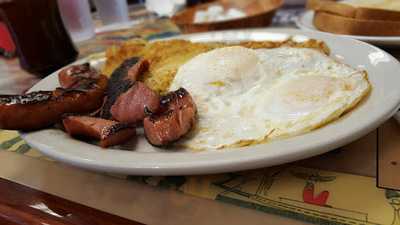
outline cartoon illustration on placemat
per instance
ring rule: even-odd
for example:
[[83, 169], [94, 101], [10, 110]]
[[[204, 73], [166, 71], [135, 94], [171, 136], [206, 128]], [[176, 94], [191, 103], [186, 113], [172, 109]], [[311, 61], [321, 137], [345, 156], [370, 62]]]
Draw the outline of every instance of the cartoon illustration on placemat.
[[385, 192], [385, 196], [389, 202], [389, 203], [393, 208], [394, 212], [393, 221], [391, 224], [392, 225], [400, 225], [400, 192], [392, 190], [386, 190]]
[[[225, 177], [211, 183], [220, 189], [215, 198], [216, 200], [237, 205], [242, 207], [251, 208], [259, 211], [276, 214], [304, 221], [321, 224], [382, 224], [373, 221], [369, 212], [360, 211], [358, 208], [353, 209], [336, 207], [335, 203], [343, 204], [343, 199], [340, 200], [334, 195], [342, 193], [343, 186], [336, 183], [337, 176], [328, 172], [295, 167], [293, 168], [276, 170], [271, 172], [262, 171], [245, 174], [235, 173], [225, 174]], [[395, 213], [399, 213], [400, 205], [396, 195], [392, 194], [390, 203], [395, 209]], [[361, 196], [354, 196], [354, 199], [348, 199], [348, 201], [357, 201]]]
[[329, 195], [329, 191], [324, 190], [316, 195], [315, 194], [315, 184], [319, 182], [329, 182], [335, 180], [335, 176], [322, 176], [319, 174], [310, 174], [299, 172], [291, 171], [292, 175], [300, 179], [302, 179], [306, 181], [306, 183], [303, 192], [303, 200], [305, 203], [312, 204], [320, 206], [329, 206], [326, 203], [328, 199]]

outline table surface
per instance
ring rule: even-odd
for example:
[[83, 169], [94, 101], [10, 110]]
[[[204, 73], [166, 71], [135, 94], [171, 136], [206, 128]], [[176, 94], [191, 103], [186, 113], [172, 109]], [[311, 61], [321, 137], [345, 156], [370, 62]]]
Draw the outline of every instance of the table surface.
[[63, 199], [59, 197], [26, 187], [7, 180], [0, 178], [0, 224], [52, 224], [56, 225], [61, 224], [74, 224], [78, 225], [97, 224], [116, 224], [137, 225], [142, 224], [94, 209], [86, 206]]
[[[157, 189], [150, 186], [120, 179], [113, 179], [107, 175], [80, 169], [52, 161], [41, 160], [10, 152], [0, 151], [0, 224], [77, 224], [141, 224], [137, 221], [147, 224], [280, 224], [306, 224], [294, 220], [243, 208], [182, 194], [174, 191]], [[374, 131], [366, 137], [350, 145], [350, 150], [326, 154], [295, 163], [299, 165], [375, 177], [377, 169], [376, 160], [377, 153], [375, 148], [364, 148], [364, 146], [375, 146], [379, 135]], [[20, 69], [17, 60], [12, 60], [0, 60], [0, 68], [7, 71], [0, 71], [0, 89], [3, 94], [20, 93], [26, 90], [40, 79]], [[394, 120], [390, 120], [382, 126], [383, 132], [393, 134], [398, 127]], [[84, 44], [79, 44], [81, 51], [89, 51], [94, 49]], [[389, 183], [393, 178], [389, 176], [380, 176], [379, 179]], [[385, 49], [395, 55], [400, 55], [398, 50]], [[354, 164], [353, 158], [361, 159], [364, 163]], [[285, 14], [278, 14], [278, 18], [286, 18]], [[7, 77], [3, 74], [13, 74]], [[95, 47], [95, 51], [102, 50]]]

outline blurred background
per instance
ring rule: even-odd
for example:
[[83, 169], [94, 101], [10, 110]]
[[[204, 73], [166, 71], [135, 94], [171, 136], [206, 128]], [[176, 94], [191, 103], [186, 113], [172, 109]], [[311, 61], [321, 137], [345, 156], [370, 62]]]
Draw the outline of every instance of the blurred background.
[[[226, 29], [275, 26], [286, 27], [294, 26], [294, 20], [305, 8], [305, 0], [172, 0], [35, 0], [11, 0], [0, 3], [1, 12], [0, 17], [0, 55], [7, 59], [18, 56], [21, 67], [27, 71], [42, 77], [75, 60], [79, 55], [86, 55], [85, 49], [93, 47], [92, 52], [104, 50], [103, 43], [96, 47], [97, 42], [82, 48], [82, 43], [99, 39], [98, 36], [107, 32], [129, 30], [136, 29], [137, 25], [145, 23], [152, 23], [151, 27], [157, 26], [159, 21], [169, 20], [165, 33], [160, 35], [197, 32]], [[128, 36], [120, 35], [121, 40], [126, 40]], [[74, 50], [73, 46], [77, 46], [79, 50]], [[170, 28], [174, 25], [176, 29]]]

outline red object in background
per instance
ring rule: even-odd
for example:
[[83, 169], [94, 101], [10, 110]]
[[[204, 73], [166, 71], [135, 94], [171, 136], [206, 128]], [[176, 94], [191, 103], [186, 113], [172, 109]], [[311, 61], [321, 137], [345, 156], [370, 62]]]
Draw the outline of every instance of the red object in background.
[[15, 52], [15, 45], [13, 41], [9, 31], [6, 25], [2, 22], [0, 22], [0, 48], [2, 48], [6, 50], [8, 52]]
[[7, 26], [15, 44], [17, 53], [21, 67], [29, 72], [42, 77], [46, 76], [65, 65], [74, 61], [77, 57], [78, 53], [68, 33], [63, 24], [56, 0], [8, 0], [6, 1], [0, 0], [0, 16]]

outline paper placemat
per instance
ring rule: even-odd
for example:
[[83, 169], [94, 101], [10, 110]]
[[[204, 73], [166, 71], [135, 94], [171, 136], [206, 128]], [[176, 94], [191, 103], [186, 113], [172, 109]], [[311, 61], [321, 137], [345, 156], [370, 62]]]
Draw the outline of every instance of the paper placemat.
[[[275, 214], [303, 221], [322, 224], [400, 224], [400, 192], [388, 189], [381, 189], [376, 187], [376, 181], [375, 177], [369, 177], [287, 165], [276, 167], [225, 174], [198, 176], [179, 176], [163, 177], [141, 176], [126, 176], [110, 175], [117, 179], [126, 179], [162, 188], [175, 190], [183, 193], [214, 200], [267, 213]], [[45, 160], [50, 160], [34, 149], [27, 145], [15, 131], [4, 131], [0, 132], [0, 147], [5, 150]]]

